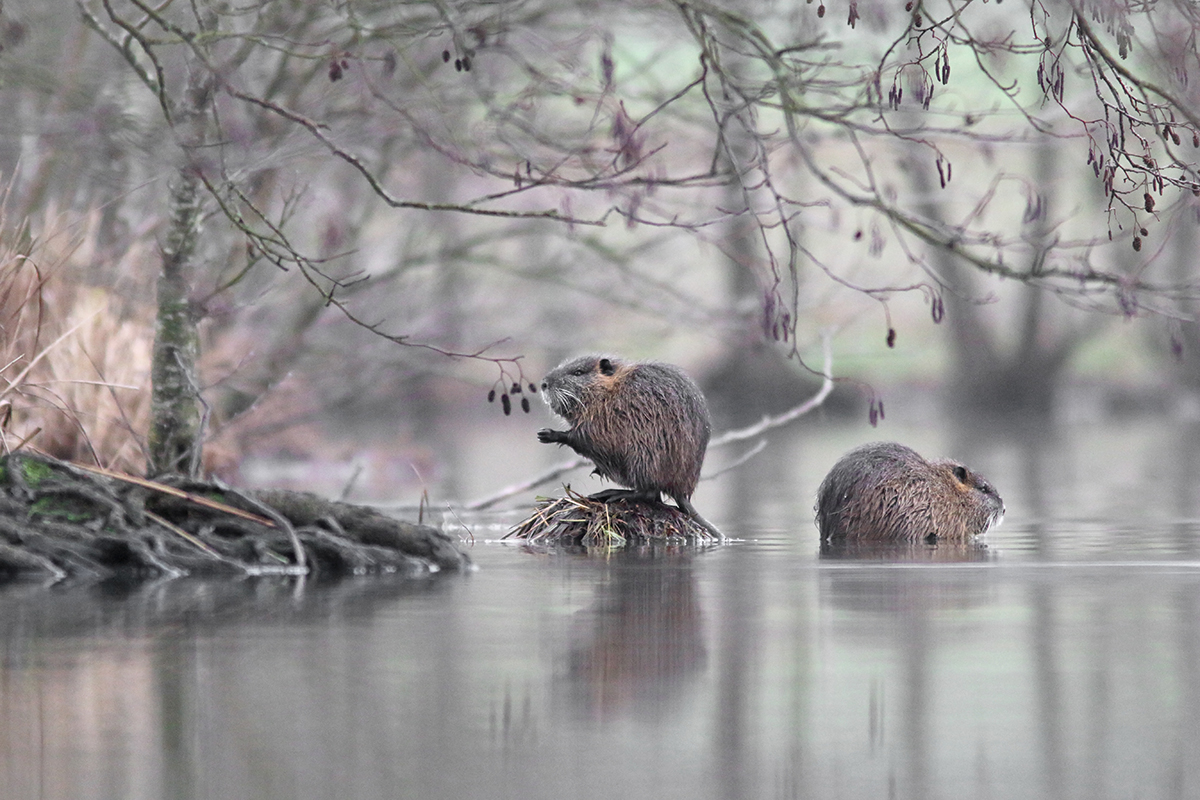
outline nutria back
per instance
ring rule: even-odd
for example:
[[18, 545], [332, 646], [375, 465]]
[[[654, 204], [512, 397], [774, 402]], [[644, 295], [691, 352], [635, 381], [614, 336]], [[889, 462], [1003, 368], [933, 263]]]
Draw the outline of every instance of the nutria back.
[[655, 362], [628, 362], [612, 356], [592, 355], [570, 359], [547, 374], [542, 385], [543, 397], [553, 411], [570, 424], [570, 431], [539, 431], [540, 441], [565, 444], [594, 462], [598, 475], [647, 494], [665, 493], [683, 505], [689, 500], [697, 485], [711, 429], [708, 407], [701, 390], [691, 378], [674, 365]]
[[836, 463], [821, 484], [816, 508], [817, 522], [823, 541], [852, 540], [882, 541], [942, 539], [960, 541], [982, 534], [1001, 521], [1005, 510], [1000, 496], [987, 480], [958, 462], [946, 459], [927, 461], [912, 449], [897, 443], [885, 442], [864, 445], [849, 452]]

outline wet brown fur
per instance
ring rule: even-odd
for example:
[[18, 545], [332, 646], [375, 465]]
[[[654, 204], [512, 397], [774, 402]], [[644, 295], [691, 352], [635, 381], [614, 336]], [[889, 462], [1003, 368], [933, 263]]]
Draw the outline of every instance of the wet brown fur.
[[571, 426], [567, 431], [544, 429], [538, 433], [539, 441], [566, 445], [594, 462], [596, 473], [640, 494], [657, 499], [661, 492], [673, 498], [680, 507], [711, 528], [689, 503], [697, 484], [711, 430], [709, 413], [703, 394], [693, 380], [674, 365], [652, 362], [627, 362], [612, 356], [589, 355], [568, 360], [550, 372], [542, 383], [543, 397], [550, 407]]
[[816, 509], [818, 526], [824, 541], [858, 540], [862, 541], [965, 540], [983, 533], [1000, 522], [1004, 513], [1004, 505], [999, 495], [987, 480], [958, 462], [946, 459], [928, 461], [911, 449], [897, 443], [885, 442], [864, 445], [844, 455], [828, 473], [819, 490]]

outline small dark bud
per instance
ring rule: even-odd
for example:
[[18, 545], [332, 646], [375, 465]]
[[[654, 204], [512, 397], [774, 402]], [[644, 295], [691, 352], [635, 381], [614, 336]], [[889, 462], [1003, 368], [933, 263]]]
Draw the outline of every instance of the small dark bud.
[[1135, 251], [1140, 251], [1142, 246], [1142, 239], [1138, 236], [1134, 236], [1132, 242], [1132, 246]]
[[449, 63], [451, 56], [451, 54], [449, 50], [443, 50], [442, 57], [444, 63]]
[[1200, 133], [1194, 132], [1193, 135], [1193, 148], [1200, 148]]
[[877, 404], [878, 404], [878, 416], [880, 420], [883, 420], [885, 416], [884, 411], [884, 406], [882, 400], [880, 399]]
[[1181, 360], [1183, 355], [1183, 343], [1175, 332], [1172, 332], [1170, 339], [1170, 347], [1172, 355], [1176, 361]]
[[932, 319], [935, 324], [940, 324], [944, 318], [945, 309], [944, 308], [944, 302], [941, 296], [935, 296], [931, 304], [931, 311]]
[[529, 414], [531, 409], [529, 398], [526, 396], [521, 397], [521, 406], [524, 413]]
[[470, 71], [471, 66], [471, 62], [469, 56], [463, 56], [461, 62], [463, 71]]
[[872, 401], [869, 408], [869, 422], [872, 427], [876, 427], [878, 423], [878, 416], [875, 403], [876, 402]]
[[495, 389], [491, 389], [488, 394], [487, 399], [489, 403], [493, 403], [495, 401], [496, 393]]
[[887, 346], [890, 348], [894, 348], [895, 343], [896, 339], [896, 332], [894, 328], [889, 327], [886, 340]]
[[855, 231], [853, 238], [856, 242], [862, 239], [863, 233], [861, 229]]
[[455, 59], [454, 64], [456, 71], [461, 72], [463, 68], [461, 59]]
[[1144, 194], [1145, 210], [1148, 212], [1152, 212], [1154, 208], [1155, 203], [1153, 198], [1151, 194], [1147, 192]]
[[1143, 237], [1149, 236], [1148, 235], [1148, 231], [1145, 227], [1141, 227], [1139, 230], [1139, 234]]
[[335, 59], [330, 62], [328, 70], [328, 77], [331, 82], [338, 82], [343, 76], [343, 62], [341, 62], [337, 59]]
[[521, 394], [522, 388], [519, 382], [514, 382], [510, 391], [513, 394]]
[[912, 10], [913, 4], [910, 0], [910, 2], [907, 2], [905, 6], [905, 11], [907, 12], [911, 12]]
[[817, 14], [819, 18], [823, 18], [825, 14], [825, 7], [823, 3], [817, 7]]
[[531, 382], [528, 385], [528, 389], [530, 393], [535, 393], [537, 392], [537, 388], [535, 384]]
[[510, 396], [506, 393], [501, 395], [501, 401], [503, 412], [506, 416], [510, 416], [512, 408]]

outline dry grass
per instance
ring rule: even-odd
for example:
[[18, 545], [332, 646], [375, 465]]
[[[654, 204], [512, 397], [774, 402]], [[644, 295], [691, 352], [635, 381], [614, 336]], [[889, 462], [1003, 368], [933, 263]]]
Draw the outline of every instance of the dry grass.
[[713, 538], [705, 528], [679, 509], [661, 502], [626, 498], [601, 500], [578, 494], [565, 486], [565, 496], [558, 498], [540, 498], [534, 513], [504, 537], [539, 543], [575, 545], [616, 549], [649, 541], [708, 542]]
[[[144, 471], [144, 436], [148, 426], [150, 403], [150, 359], [153, 337], [152, 309], [146, 304], [97, 283], [96, 227], [92, 218], [65, 232], [48, 223], [36, 236], [27, 222], [13, 230], [0, 215], [0, 341], [0, 444], [5, 452], [29, 445], [58, 458], [81, 461], [130, 472]], [[134, 249], [118, 257], [120, 272], [154, 275], [144, 250]]]

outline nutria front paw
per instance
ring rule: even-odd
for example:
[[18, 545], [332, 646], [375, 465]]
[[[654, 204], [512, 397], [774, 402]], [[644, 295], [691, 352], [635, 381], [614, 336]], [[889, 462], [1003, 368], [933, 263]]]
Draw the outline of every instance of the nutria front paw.
[[538, 430], [537, 437], [540, 443], [563, 443], [565, 434], [563, 432], [547, 428]]

